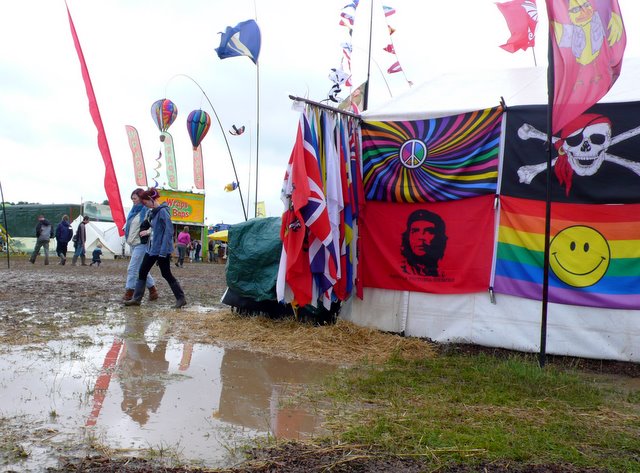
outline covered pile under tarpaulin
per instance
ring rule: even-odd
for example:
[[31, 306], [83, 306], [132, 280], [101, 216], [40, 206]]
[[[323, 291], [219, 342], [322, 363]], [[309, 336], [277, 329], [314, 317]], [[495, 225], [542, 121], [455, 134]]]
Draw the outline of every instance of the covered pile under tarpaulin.
[[[474, 71], [464, 74], [447, 74], [414, 88], [379, 108], [363, 113], [365, 124], [374, 122], [427, 120], [497, 107], [503, 98], [507, 108], [502, 121], [499, 144], [498, 206], [494, 216], [495, 223], [488, 232], [470, 231], [465, 243], [486, 239], [492, 242], [491, 281], [484, 290], [461, 294], [452, 286], [440, 293], [379, 287], [388, 283], [365, 275], [364, 299], [351, 298], [348, 310], [343, 310], [340, 316], [358, 324], [441, 342], [467, 343], [536, 353], [541, 349], [541, 305], [539, 284], [527, 279], [526, 268], [542, 271], [533, 265], [543, 250], [539, 231], [530, 242], [522, 243], [522, 235], [533, 230], [528, 225], [539, 227], [544, 220], [544, 200], [524, 199], [512, 190], [533, 195], [535, 183], [543, 182], [545, 165], [515, 166], [507, 161], [527, 147], [537, 146], [534, 163], [546, 163], [544, 145], [546, 129], [537, 118], [545, 107], [515, 107], [547, 104], [547, 71], [545, 67], [502, 71]], [[606, 159], [599, 171], [592, 171], [590, 176], [574, 175], [572, 188], [553, 173], [554, 185], [560, 186], [554, 198], [551, 237], [559, 236], [577, 216], [573, 209], [587, 209], [583, 215], [596, 215], [608, 224], [600, 229], [597, 218], [581, 223], [581, 236], [587, 235], [589, 226], [605, 236], [605, 250], [609, 251], [609, 274], [579, 285], [575, 275], [562, 280], [558, 269], [552, 275], [545, 351], [550, 354], [640, 362], [640, 285], [636, 279], [640, 276], [640, 216], [637, 186], [609, 185], [613, 193], [624, 194], [623, 203], [605, 196], [603, 200], [588, 201], [589, 194], [603, 188], [599, 180], [608, 176], [609, 182], [640, 182], [640, 148], [635, 136], [640, 134], [640, 95], [637, 84], [640, 79], [640, 60], [625, 58], [620, 78], [593, 112], [611, 117], [611, 140], [605, 143]], [[628, 205], [631, 220], [621, 211], [613, 211], [613, 203]], [[588, 252], [595, 246], [567, 244], [567, 248]], [[447, 249], [453, 251], [454, 236], [448, 234]], [[388, 258], [399, 258], [398, 246], [393, 248]], [[372, 207], [369, 193], [366, 209], [384, 205], [377, 201]], [[385, 260], [383, 247], [374, 258]], [[445, 284], [449, 275], [438, 275]], [[588, 125], [581, 125], [586, 139]], [[512, 127], [515, 120], [520, 120], [517, 130]], [[365, 192], [373, 192], [365, 183]], [[624, 116], [625, 122], [614, 117]], [[511, 135], [505, 137], [511, 125]]]

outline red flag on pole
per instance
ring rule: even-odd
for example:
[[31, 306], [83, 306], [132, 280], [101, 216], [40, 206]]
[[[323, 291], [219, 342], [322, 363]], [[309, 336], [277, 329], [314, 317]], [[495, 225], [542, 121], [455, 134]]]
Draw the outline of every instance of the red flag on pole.
[[89, 104], [90, 113], [98, 132], [98, 147], [102, 155], [105, 166], [105, 173], [104, 184], [105, 190], [114, 222], [118, 230], [120, 236], [124, 235], [125, 216], [116, 175], [111, 156], [109, 147], [94, 91], [84, 57], [68, 6], [65, 1], [72, 36], [80, 63], [82, 76], [84, 81]]
[[553, 51], [554, 95], [552, 132], [557, 132], [601, 99], [613, 85], [620, 74], [626, 41], [626, 36], [619, 6], [617, 0], [547, 0], [547, 8], [554, 39], [552, 43]]
[[538, 20], [537, 8], [535, 0], [513, 0], [502, 3], [496, 3], [496, 5], [505, 18], [508, 27], [511, 33], [511, 36], [506, 43], [500, 46], [503, 50], [513, 53], [521, 49], [526, 50], [527, 48], [535, 46], [535, 32]]

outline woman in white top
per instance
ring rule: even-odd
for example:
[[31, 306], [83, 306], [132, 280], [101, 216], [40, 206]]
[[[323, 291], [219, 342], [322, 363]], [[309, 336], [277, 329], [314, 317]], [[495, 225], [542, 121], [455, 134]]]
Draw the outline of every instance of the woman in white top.
[[[128, 215], [125, 226], [125, 234], [126, 242], [130, 247], [130, 261], [127, 270], [127, 278], [125, 286], [125, 294], [123, 298], [124, 301], [131, 300], [133, 296], [139, 272], [140, 265], [144, 256], [148, 240], [148, 237], [142, 239], [139, 234], [142, 226], [148, 228], [148, 222], [145, 222], [148, 210], [142, 203], [139, 196], [145, 191], [140, 188], [136, 188], [131, 195], [133, 206]], [[149, 273], [146, 280], [146, 285], [149, 290], [149, 300], [156, 300], [159, 296], [154, 279]]]

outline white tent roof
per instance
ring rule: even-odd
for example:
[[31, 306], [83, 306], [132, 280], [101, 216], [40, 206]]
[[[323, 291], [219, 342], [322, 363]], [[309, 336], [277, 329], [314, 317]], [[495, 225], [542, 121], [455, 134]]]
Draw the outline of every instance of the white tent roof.
[[[458, 114], [465, 112], [494, 107], [499, 105], [502, 96], [507, 106], [543, 104], [548, 103], [547, 88], [547, 67], [534, 68], [494, 69], [447, 73], [416, 86], [379, 107], [362, 113], [362, 117], [368, 121], [426, 119]], [[640, 92], [637, 85], [640, 78], [640, 58], [624, 58], [621, 75], [607, 95], [600, 101], [605, 102], [622, 102], [640, 100]]]
[[[89, 255], [99, 241], [103, 246], [102, 250], [105, 256], [121, 256], [122, 254], [124, 243], [124, 237], [119, 236], [115, 223], [111, 222], [104, 222], [90, 221], [86, 227], [86, 240], [85, 249]], [[78, 216], [71, 224], [75, 234], [79, 225], [82, 220], [83, 216]]]

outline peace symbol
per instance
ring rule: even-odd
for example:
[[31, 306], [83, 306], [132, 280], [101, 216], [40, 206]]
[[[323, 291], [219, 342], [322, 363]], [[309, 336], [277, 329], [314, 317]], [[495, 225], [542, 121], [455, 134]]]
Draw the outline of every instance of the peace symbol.
[[421, 166], [426, 159], [428, 152], [426, 145], [421, 141], [417, 139], [409, 139], [401, 147], [399, 153], [399, 160], [404, 167], [412, 169]]

